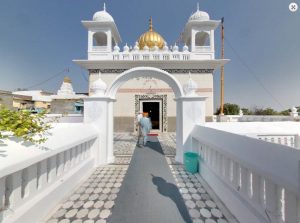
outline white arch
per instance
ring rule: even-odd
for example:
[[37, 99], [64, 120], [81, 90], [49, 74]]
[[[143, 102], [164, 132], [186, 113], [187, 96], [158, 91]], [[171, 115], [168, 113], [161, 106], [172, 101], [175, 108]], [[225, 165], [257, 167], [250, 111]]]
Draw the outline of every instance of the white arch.
[[107, 96], [114, 99], [118, 89], [125, 83], [130, 80], [134, 78], [147, 77], [152, 77], [163, 81], [167, 83], [172, 89], [174, 93], [176, 98], [180, 98], [180, 97], [184, 96], [183, 90], [181, 85], [176, 78], [175, 78], [167, 72], [163, 70], [157, 68], [149, 67], [137, 67], [128, 70], [124, 72], [116, 78], [106, 91], [106, 96]]

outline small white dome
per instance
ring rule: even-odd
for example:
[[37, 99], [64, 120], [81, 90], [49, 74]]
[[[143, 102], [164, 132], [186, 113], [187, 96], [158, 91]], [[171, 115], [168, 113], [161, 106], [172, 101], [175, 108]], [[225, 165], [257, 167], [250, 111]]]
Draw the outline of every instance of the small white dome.
[[189, 50], [189, 47], [185, 44], [183, 47], [183, 51], [185, 52]]
[[107, 84], [99, 77], [97, 80], [92, 83], [91, 88], [91, 90], [90, 88], [93, 97], [104, 96], [105, 92], [107, 88]]
[[127, 44], [126, 42], [126, 44], [123, 48], [124, 53], [125, 52], [129, 52], [129, 48]]
[[93, 16], [93, 21], [106, 22], [114, 22], [114, 20], [112, 16], [108, 13], [106, 12], [106, 8], [105, 3], [102, 11], [100, 11], [96, 12]]
[[163, 50], [166, 51], [170, 50], [169, 49], [166, 41], [164, 44]]
[[159, 49], [159, 48], [156, 44], [153, 48], [153, 51], [158, 51]]
[[120, 51], [120, 47], [117, 45], [115, 45], [114, 48], [114, 52], [119, 52]]
[[146, 44], [143, 49], [143, 50], [148, 51], [149, 49], [149, 48]]
[[197, 11], [193, 14], [190, 16], [189, 21], [206, 21], [210, 20], [209, 14], [207, 12], [201, 11], [199, 9], [199, 4], [197, 4]]
[[177, 52], [179, 49], [179, 48], [176, 44], [175, 42], [175, 45], [173, 47], [173, 52]]
[[191, 78], [191, 74], [188, 81], [184, 86], [184, 91], [187, 96], [193, 96], [197, 95], [196, 92], [197, 88], [198, 90], [198, 84]]
[[133, 49], [134, 51], [138, 51], [139, 49], [138, 41], [137, 43], [136, 41], [134, 48]]

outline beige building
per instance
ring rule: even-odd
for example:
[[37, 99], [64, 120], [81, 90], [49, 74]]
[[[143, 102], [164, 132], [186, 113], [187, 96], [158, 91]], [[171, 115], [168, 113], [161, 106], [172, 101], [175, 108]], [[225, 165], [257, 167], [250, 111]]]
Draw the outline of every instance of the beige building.
[[[196, 91], [198, 95], [207, 97], [206, 102], [206, 120], [212, 120], [213, 112], [213, 71], [225, 64], [228, 60], [215, 59], [214, 35], [214, 31], [219, 25], [221, 21], [211, 20], [208, 14], [198, 9], [188, 20], [184, 29], [180, 46], [176, 44], [172, 45], [168, 45], [163, 37], [157, 32], [153, 28], [152, 18], [150, 18], [148, 31], [143, 33], [132, 46], [125, 45], [122, 52], [119, 46], [121, 38], [114, 20], [104, 7], [103, 10], [95, 13], [92, 21], [81, 21], [88, 31], [88, 58], [85, 60], [75, 60], [76, 63], [89, 71], [89, 82], [90, 88], [95, 81], [100, 78], [109, 86], [118, 77], [126, 71], [136, 67], [157, 68], [172, 75], [180, 82], [181, 86], [185, 86], [187, 82], [191, 81], [197, 85]], [[160, 131], [175, 131], [176, 125], [176, 104], [174, 100], [174, 94], [171, 89], [166, 83], [159, 79], [149, 78], [140, 78], [136, 79], [132, 79], [124, 84], [118, 91], [114, 105], [114, 127], [115, 131], [134, 131], [136, 128], [136, 117], [139, 111], [148, 112], [152, 121], [153, 129]]]
[[64, 77], [64, 79], [61, 86], [56, 95], [52, 95], [51, 98], [52, 100], [51, 105], [51, 109], [50, 113], [55, 114], [82, 114], [83, 112], [83, 100], [81, 100], [87, 96], [82, 94], [77, 94], [74, 92], [71, 79], [68, 77]]

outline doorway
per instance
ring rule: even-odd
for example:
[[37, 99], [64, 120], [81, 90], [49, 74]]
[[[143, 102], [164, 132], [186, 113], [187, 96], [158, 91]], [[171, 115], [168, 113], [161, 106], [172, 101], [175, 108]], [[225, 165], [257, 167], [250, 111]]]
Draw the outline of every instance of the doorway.
[[145, 100], [141, 101], [141, 105], [142, 109], [143, 112], [147, 112], [149, 115], [150, 120], [151, 118], [152, 128], [154, 130], [161, 131], [161, 101], [154, 101], [150, 100], [144, 101]]

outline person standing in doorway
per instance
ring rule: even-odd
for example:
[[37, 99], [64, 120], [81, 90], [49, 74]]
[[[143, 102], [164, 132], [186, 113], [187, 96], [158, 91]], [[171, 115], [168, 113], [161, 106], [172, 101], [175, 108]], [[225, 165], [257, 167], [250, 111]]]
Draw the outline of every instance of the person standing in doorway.
[[147, 136], [152, 128], [152, 125], [150, 120], [148, 116], [148, 113], [143, 113], [143, 118], [141, 118], [140, 122], [142, 134], [143, 136], [143, 144], [145, 147], [148, 138]]
[[143, 112], [140, 111], [137, 116], [137, 120], [135, 121], [137, 121], [137, 125], [138, 137], [138, 145], [140, 145], [140, 138], [142, 138], [142, 135], [141, 126], [140, 122], [143, 117]]

